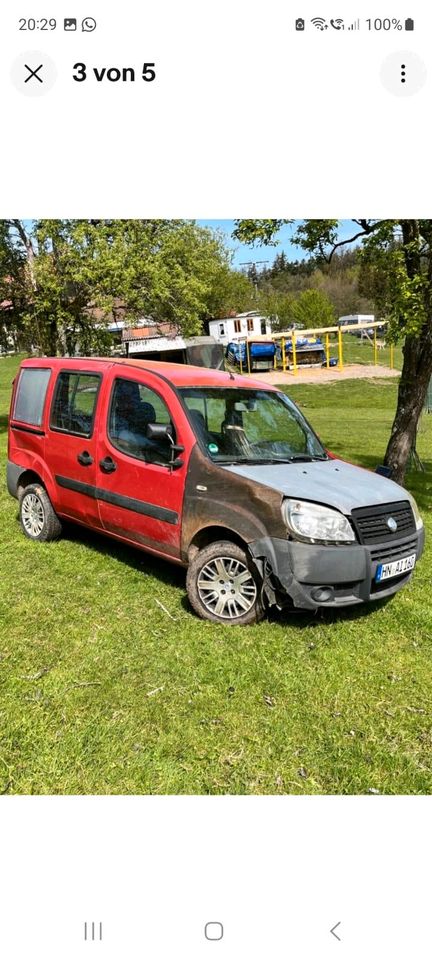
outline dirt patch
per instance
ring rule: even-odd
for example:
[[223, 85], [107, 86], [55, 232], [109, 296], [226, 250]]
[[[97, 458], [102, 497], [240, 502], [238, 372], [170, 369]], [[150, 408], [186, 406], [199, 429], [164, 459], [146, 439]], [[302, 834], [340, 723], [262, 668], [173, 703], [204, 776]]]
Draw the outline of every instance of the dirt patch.
[[308, 368], [303, 370], [299, 368], [296, 373], [279, 371], [259, 372], [249, 375], [254, 379], [261, 379], [271, 385], [282, 385], [300, 383], [326, 383], [349, 379], [382, 378], [394, 378], [400, 376], [400, 371], [381, 365], [350, 364], [340, 369], [336, 367], [328, 368]]

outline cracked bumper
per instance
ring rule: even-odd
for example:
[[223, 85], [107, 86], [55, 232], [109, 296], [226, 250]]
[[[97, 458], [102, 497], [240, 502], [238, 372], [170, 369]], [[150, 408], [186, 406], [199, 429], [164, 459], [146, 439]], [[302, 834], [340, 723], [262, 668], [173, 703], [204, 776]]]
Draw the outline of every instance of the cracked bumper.
[[[251, 554], [259, 562], [271, 567], [272, 582], [276, 592], [299, 609], [317, 609], [321, 607], [342, 607], [392, 596], [411, 579], [413, 571], [380, 583], [376, 582], [375, 577], [378, 565], [416, 553], [416, 564], [422, 553], [424, 545], [424, 527], [414, 534], [398, 541], [387, 542], [369, 547], [358, 544], [337, 547], [308, 544], [273, 538], [264, 538], [248, 544]], [[327, 591], [328, 599], [323, 600], [319, 590]]]

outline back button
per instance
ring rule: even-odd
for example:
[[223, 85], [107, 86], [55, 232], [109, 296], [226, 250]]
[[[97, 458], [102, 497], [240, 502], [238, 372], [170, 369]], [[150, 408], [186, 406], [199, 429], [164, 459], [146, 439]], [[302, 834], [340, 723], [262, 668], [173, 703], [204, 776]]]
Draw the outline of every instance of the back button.
[[30, 51], [20, 55], [13, 63], [11, 71], [11, 78], [14, 85], [19, 91], [25, 95], [32, 97], [39, 97], [51, 90], [55, 83], [57, 78], [57, 70], [55, 65], [51, 58], [45, 54], [37, 51]]

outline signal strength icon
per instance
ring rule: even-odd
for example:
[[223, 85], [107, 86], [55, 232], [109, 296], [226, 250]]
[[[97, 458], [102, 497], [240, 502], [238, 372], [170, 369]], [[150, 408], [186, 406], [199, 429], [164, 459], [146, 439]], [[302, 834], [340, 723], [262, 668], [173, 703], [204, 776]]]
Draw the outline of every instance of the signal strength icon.
[[317, 29], [323, 31], [329, 28], [324, 18], [318, 17], [316, 17], [311, 20], [311, 22]]
[[352, 23], [347, 29], [350, 30], [359, 30], [360, 28], [360, 19], [358, 19]]

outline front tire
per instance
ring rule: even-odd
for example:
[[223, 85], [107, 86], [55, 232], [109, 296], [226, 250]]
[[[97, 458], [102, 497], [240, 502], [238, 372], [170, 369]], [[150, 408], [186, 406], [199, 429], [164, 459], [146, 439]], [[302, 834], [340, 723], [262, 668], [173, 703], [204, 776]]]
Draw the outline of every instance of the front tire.
[[21, 527], [25, 535], [33, 541], [44, 542], [55, 540], [60, 537], [62, 530], [61, 523], [54, 510], [45, 489], [40, 484], [32, 484], [25, 487], [20, 497], [20, 502], [19, 510]]
[[257, 569], [244, 549], [229, 541], [219, 541], [208, 546], [199, 551], [189, 565], [186, 581], [188, 597], [192, 607], [201, 618], [227, 625], [249, 625], [257, 622], [265, 615], [261, 596], [262, 585]]

